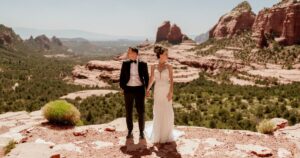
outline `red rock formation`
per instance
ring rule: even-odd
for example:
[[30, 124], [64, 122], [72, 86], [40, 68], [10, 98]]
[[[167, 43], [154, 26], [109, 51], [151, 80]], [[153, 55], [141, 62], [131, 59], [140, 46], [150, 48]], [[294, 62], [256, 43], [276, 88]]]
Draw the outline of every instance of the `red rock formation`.
[[167, 41], [168, 39], [168, 33], [169, 35], [171, 24], [170, 26], [170, 21], [166, 21], [158, 28], [156, 38], [156, 42]]
[[299, 1], [289, 0], [284, 0], [271, 8], [260, 11], [254, 22], [252, 30], [253, 32], [253, 37], [257, 42], [257, 46], [261, 47], [268, 46], [268, 39], [273, 39], [284, 45], [300, 44], [300, 5]]
[[176, 24], [170, 25], [170, 21], [166, 21], [158, 28], [156, 38], [156, 42], [167, 41], [172, 44], [178, 44], [182, 42], [184, 37], [184, 39], [188, 39], [188, 38], [185, 34], [185, 37], [181, 32], [181, 30]]
[[222, 16], [217, 24], [210, 30], [209, 34], [210, 38], [217, 38], [231, 37], [244, 31], [245, 30], [251, 30], [253, 24], [255, 19], [255, 14], [252, 12], [250, 4], [246, 1], [245, 1], [241, 3], [230, 12]]
[[181, 29], [175, 24], [173, 24], [167, 37], [168, 37], [168, 42], [174, 44], [178, 44], [182, 42], [183, 34], [181, 33]]

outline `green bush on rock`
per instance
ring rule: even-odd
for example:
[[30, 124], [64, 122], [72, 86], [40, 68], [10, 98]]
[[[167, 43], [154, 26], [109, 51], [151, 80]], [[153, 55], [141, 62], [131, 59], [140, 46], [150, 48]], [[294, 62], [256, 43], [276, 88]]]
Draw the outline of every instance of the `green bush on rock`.
[[78, 109], [72, 104], [64, 100], [55, 100], [57, 101], [53, 101], [46, 104], [42, 109], [44, 117], [51, 123], [63, 125], [76, 125], [79, 123], [80, 125], [80, 113]]
[[275, 130], [275, 124], [269, 120], [265, 120], [261, 121], [257, 127], [257, 131], [264, 134], [273, 134], [273, 133]]

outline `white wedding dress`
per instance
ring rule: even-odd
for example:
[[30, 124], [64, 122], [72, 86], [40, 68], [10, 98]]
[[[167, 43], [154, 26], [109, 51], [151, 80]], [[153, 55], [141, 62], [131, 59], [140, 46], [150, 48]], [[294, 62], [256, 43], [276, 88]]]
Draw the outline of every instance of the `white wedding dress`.
[[169, 70], [165, 69], [160, 72], [155, 66], [154, 73], [155, 80], [154, 93], [153, 118], [153, 123], [146, 127], [146, 135], [150, 140], [153, 143], [163, 143], [170, 142], [174, 141], [184, 133], [182, 132], [174, 129], [174, 113], [172, 105], [172, 100], [168, 102], [167, 96], [169, 91], [170, 85]]

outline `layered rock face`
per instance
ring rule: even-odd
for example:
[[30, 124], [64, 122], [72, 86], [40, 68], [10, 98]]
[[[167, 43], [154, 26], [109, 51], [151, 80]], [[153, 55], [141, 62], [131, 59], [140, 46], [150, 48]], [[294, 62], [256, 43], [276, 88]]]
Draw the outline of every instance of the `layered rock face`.
[[[102, 61], [96, 60], [90, 61], [85, 65], [81, 66], [79, 65], [75, 66], [73, 72], [72, 70], [73, 83], [81, 85], [85, 85], [95, 87], [95, 86], [102, 87], [106, 87], [110, 86], [105, 82], [108, 80], [114, 82], [118, 82], [119, 80], [120, 71], [123, 61], [127, 59], [127, 53], [123, 53], [113, 59], [113, 60]], [[188, 82], [194, 79], [198, 78], [198, 74], [200, 69], [190, 66], [183, 64], [187, 59], [183, 52], [194, 47], [189, 44], [180, 44], [182, 45], [177, 45], [169, 49], [170, 61], [176, 69], [174, 76], [175, 82]], [[150, 72], [150, 66], [157, 63], [158, 61], [154, 52], [153, 51], [153, 44], [142, 48], [140, 48], [139, 56], [140, 60], [144, 61], [148, 63], [148, 72]]]
[[241, 3], [230, 12], [222, 16], [217, 24], [210, 30], [209, 34], [210, 38], [215, 38], [220, 39], [218, 38], [232, 37], [232, 36], [240, 33], [246, 30], [251, 30], [253, 24], [255, 19], [255, 15], [252, 11], [250, 4], [245, 1]]
[[284, 0], [276, 5], [275, 4], [272, 8], [261, 10], [256, 18], [252, 29], [253, 33], [253, 38], [257, 41], [257, 46], [261, 47], [268, 46], [268, 39], [274, 39], [283, 45], [287, 45], [300, 44], [300, 2], [295, 0]]
[[0, 46], [11, 46], [15, 43], [20, 42], [22, 42], [22, 39], [17, 35], [15, 33], [12, 29], [13, 28], [9, 28], [1, 24], [0, 25]]
[[185, 40], [189, 40], [189, 39], [186, 35], [182, 34], [180, 27], [179, 27], [175, 24], [171, 25], [170, 22], [171, 21], [166, 21], [158, 28], [156, 38], [156, 42], [168, 41], [169, 43], [174, 44], [179, 44], [181, 43]]
[[[219, 73], [220, 70], [223, 69], [235, 71], [240, 71], [247, 66], [240, 61], [235, 60], [231, 57], [208, 56], [204, 57], [197, 55], [196, 51], [189, 51], [195, 47], [193, 44], [184, 42], [178, 45], [173, 45], [168, 47], [169, 63], [173, 65], [174, 69], [174, 81], [182, 83], [183, 82], [189, 82], [199, 77], [199, 72], [204, 71], [208, 73], [215, 74]], [[74, 83], [81, 85], [95, 86], [102, 87], [109, 86], [106, 82], [108, 80], [115, 82], [119, 82], [119, 77], [121, 66], [123, 61], [127, 59], [127, 53], [123, 53], [112, 60], [104, 61], [100, 61], [96, 60], [88, 62], [86, 65], [81, 66], [79, 65], [75, 66], [72, 72], [73, 80]], [[150, 66], [158, 63], [158, 60], [153, 50], [153, 44], [142, 48], [140, 48], [139, 59], [148, 63], [148, 72], [150, 72]], [[223, 51], [218, 51], [222, 54], [226, 54], [228, 52], [225, 50]]]

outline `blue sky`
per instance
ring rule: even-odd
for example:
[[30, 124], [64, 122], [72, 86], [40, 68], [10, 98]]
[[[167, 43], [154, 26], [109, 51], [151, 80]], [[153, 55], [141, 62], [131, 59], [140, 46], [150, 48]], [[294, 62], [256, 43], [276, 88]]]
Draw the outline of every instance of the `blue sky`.
[[[43, 29], [72, 29], [114, 35], [147, 36], [155, 36], [157, 27], [165, 20], [169, 20], [174, 23], [180, 26], [183, 32], [189, 35], [199, 34], [207, 31], [217, 22], [220, 16], [229, 11], [243, 0], [0, 0], [0, 23], [4, 24], [11, 27], [21, 27]], [[278, 2], [278, 0], [249, 0], [250, 3], [255, 13], [265, 7], [269, 7]]]

